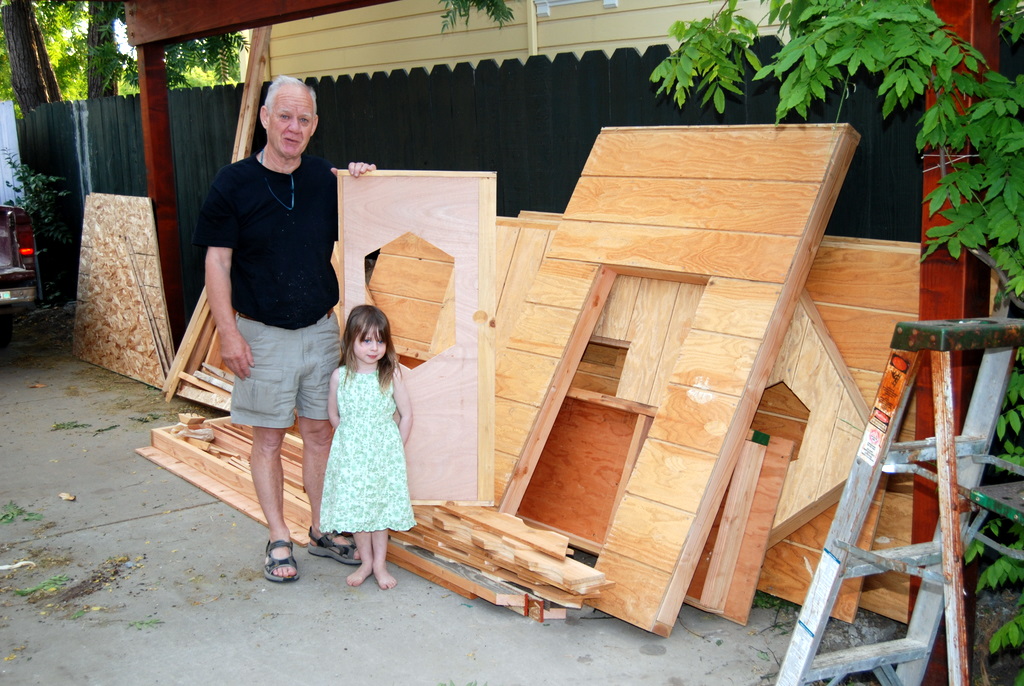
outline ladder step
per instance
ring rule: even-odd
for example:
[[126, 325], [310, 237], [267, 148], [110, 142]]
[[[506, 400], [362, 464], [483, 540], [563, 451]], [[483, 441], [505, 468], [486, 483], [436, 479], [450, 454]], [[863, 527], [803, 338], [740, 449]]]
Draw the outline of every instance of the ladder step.
[[970, 492], [970, 499], [981, 507], [1019, 523], [1024, 523], [1024, 481], [1017, 481], [977, 488]]
[[820, 680], [825, 680], [860, 672], [871, 671], [878, 667], [899, 664], [927, 658], [931, 651], [931, 645], [922, 641], [905, 638], [856, 647], [818, 655], [803, 678], [804, 683]]
[[[886, 460], [886, 465], [902, 465], [936, 461], [936, 441], [934, 437], [912, 441], [894, 442], [890, 447]], [[987, 437], [955, 436], [954, 441], [957, 459], [970, 458], [979, 455], [984, 455], [988, 452], [989, 444]]]
[[886, 549], [870, 551], [836, 542], [836, 545], [847, 550], [849, 559], [844, 578], [854, 578], [882, 573], [888, 571], [895, 571], [931, 579], [941, 583], [943, 578], [940, 572], [937, 577], [931, 568], [938, 568], [941, 564], [941, 548], [940, 541], [932, 541]]

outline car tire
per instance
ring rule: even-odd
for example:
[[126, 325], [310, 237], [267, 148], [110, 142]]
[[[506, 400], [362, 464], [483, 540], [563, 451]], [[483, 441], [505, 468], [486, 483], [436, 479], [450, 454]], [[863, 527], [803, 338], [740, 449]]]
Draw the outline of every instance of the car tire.
[[0, 315], [0, 348], [6, 348], [12, 339], [14, 314], [6, 314], [4, 315]]

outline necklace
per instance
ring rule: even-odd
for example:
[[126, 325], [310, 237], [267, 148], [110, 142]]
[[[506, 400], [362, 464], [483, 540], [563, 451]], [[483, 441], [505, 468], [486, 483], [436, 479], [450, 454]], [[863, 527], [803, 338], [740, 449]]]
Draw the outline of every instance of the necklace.
[[[269, 192], [279, 204], [287, 210], [290, 211], [294, 210], [295, 199], [294, 178], [292, 174], [288, 174], [291, 185], [291, 200], [290, 204], [285, 204], [276, 194], [271, 187], [268, 179], [264, 176], [264, 180]], [[257, 160], [263, 165], [263, 161], [264, 151], [261, 150]]]

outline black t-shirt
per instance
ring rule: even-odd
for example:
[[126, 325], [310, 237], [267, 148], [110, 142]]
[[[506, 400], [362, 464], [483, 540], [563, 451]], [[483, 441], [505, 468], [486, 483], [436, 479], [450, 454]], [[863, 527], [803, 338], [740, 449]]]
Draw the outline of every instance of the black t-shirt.
[[318, 157], [303, 156], [299, 167], [290, 175], [268, 170], [253, 156], [222, 168], [218, 173], [202, 208], [193, 237], [193, 245], [233, 249], [231, 268], [232, 306], [242, 314], [269, 325], [289, 329], [296, 329], [311, 325], [324, 316], [339, 300], [339, 288], [331, 257], [338, 234], [337, 179], [331, 172], [332, 164]]

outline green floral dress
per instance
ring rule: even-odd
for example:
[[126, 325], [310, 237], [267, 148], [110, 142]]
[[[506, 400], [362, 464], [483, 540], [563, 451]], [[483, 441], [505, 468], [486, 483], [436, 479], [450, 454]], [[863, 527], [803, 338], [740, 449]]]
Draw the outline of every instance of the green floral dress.
[[346, 367], [340, 367], [337, 397], [340, 423], [334, 434], [325, 476], [321, 510], [321, 527], [322, 531], [367, 532], [387, 529], [405, 531], [415, 526], [408, 488], [404, 448], [400, 433], [393, 416], [396, 409], [392, 388], [382, 393], [376, 372], [346, 374]]

